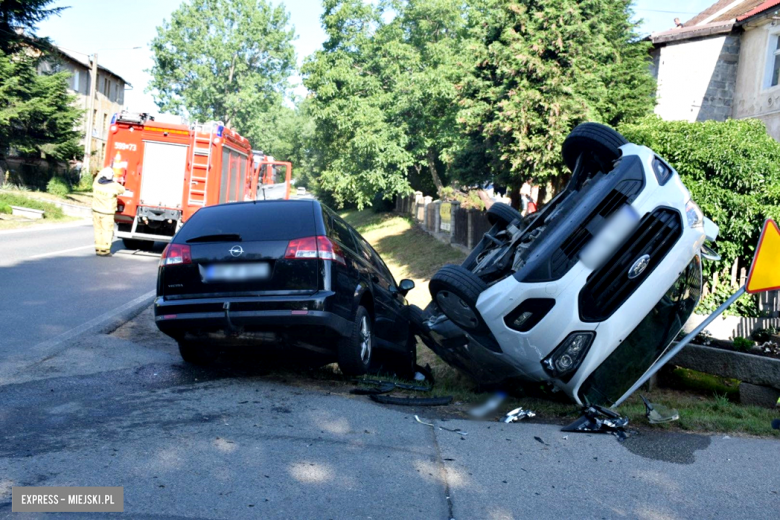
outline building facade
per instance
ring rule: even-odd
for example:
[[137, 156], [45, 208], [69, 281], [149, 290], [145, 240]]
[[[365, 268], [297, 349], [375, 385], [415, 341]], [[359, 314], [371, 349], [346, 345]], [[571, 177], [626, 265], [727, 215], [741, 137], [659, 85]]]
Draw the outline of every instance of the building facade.
[[651, 35], [654, 73], [658, 82], [657, 114], [664, 119], [694, 121], [757, 118], [765, 122], [770, 135], [780, 142], [780, 0], [721, 0], [678, 27]]
[[71, 73], [69, 86], [72, 93], [77, 96], [77, 106], [85, 112], [81, 124], [82, 146], [87, 138], [91, 139], [91, 154], [89, 170], [94, 171], [102, 166], [106, 153], [106, 144], [110, 124], [113, 114], [120, 112], [124, 105], [125, 89], [132, 88], [130, 84], [117, 74], [98, 64], [97, 75], [94, 94], [95, 98], [92, 110], [92, 127], [88, 128], [89, 121], [91, 76], [91, 61], [88, 55], [61, 48], [58, 48], [60, 60], [42, 63], [40, 67], [41, 71], [54, 70], [65, 70]]

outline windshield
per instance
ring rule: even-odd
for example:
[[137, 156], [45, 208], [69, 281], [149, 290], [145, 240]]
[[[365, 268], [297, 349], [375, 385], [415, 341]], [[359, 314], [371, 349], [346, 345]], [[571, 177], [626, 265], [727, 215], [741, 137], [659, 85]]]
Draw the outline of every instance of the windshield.
[[661, 357], [688, 319], [699, 301], [701, 290], [701, 271], [700, 260], [697, 255], [672, 286], [651, 311], [632, 332], [589, 377], [582, 385], [579, 393], [583, 403], [611, 406]]

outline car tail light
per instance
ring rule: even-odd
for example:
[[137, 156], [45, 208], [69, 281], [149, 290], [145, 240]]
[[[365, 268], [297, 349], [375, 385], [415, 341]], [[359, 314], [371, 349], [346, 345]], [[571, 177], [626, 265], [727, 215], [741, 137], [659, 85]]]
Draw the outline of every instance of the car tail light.
[[318, 258], [324, 260], [330, 260], [346, 265], [344, 254], [340, 247], [325, 236], [316, 236], [291, 240], [288, 245], [285, 255], [285, 259], [311, 259]]
[[184, 264], [192, 264], [191, 247], [188, 245], [176, 244], [170, 243], [164, 250], [160, 262], [160, 266], [164, 266]]
[[595, 332], [575, 332], [569, 335], [542, 363], [545, 369], [553, 376], [567, 383], [579, 367], [586, 355], [595, 337]]

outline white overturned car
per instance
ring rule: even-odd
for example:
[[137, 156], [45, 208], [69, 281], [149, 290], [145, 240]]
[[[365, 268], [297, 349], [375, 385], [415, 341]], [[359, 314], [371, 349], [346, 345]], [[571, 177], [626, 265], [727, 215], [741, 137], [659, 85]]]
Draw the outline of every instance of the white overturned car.
[[675, 171], [650, 149], [630, 143], [609, 127], [587, 122], [574, 129], [563, 145], [563, 158], [573, 174], [568, 187], [539, 212], [525, 219], [508, 205], [495, 204], [487, 212], [493, 226], [461, 266], [445, 265], [429, 282], [433, 303], [416, 317], [418, 332], [425, 343], [447, 362], [482, 383], [549, 382], [579, 404], [611, 406], [661, 357], [698, 304], [701, 286], [701, 255], [714, 259], [716, 255], [704, 243], [717, 237], [717, 226], [704, 217]]

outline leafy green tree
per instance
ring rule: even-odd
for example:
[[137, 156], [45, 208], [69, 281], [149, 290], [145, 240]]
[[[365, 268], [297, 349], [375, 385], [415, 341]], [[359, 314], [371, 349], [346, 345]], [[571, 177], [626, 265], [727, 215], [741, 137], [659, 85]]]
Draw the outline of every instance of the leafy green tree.
[[152, 79], [149, 88], [161, 110], [184, 115], [200, 121], [219, 120], [237, 130], [252, 141], [262, 144], [274, 127], [273, 120], [280, 114], [289, 79], [295, 67], [295, 55], [292, 43], [294, 31], [289, 24], [289, 16], [282, 5], [274, 7], [268, 0], [187, 0], [173, 13], [170, 21], [159, 27], [151, 45], [154, 55], [154, 64], [151, 70]]
[[36, 25], [40, 22], [52, 15], [58, 15], [65, 7], [47, 8], [54, 0], [1, 0], [0, 5], [0, 50], [5, 53], [9, 53], [18, 50], [23, 46], [30, 46], [44, 50], [49, 48], [49, 41], [45, 38], [39, 38], [35, 36]]
[[353, 201], [362, 206], [370, 203], [378, 191], [388, 196], [409, 190], [409, 176], [428, 175], [435, 189], [441, 190], [445, 181], [444, 171], [460, 138], [455, 118], [457, 111], [455, 81], [460, 73], [458, 58], [463, 51], [459, 44], [463, 36], [465, 5], [461, 0], [402, 0], [383, 2], [376, 6], [357, 0], [326, 0], [323, 22], [329, 40], [304, 66], [305, 84], [313, 93], [311, 112], [316, 124], [315, 140], [322, 153], [323, 169], [319, 182], [324, 189], [332, 192], [338, 203]]
[[360, 207], [369, 204], [376, 192], [398, 193], [408, 189], [405, 174], [414, 161], [406, 148], [408, 137], [404, 129], [393, 123], [387, 116], [387, 110], [393, 101], [392, 88], [394, 81], [393, 63], [397, 63], [398, 49], [380, 45], [374, 36], [377, 28], [383, 25], [380, 8], [355, 0], [325, 0], [322, 21], [329, 40], [303, 65], [304, 83], [312, 93], [311, 113], [316, 125], [314, 146], [320, 150], [323, 167], [317, 182], [321, 188], [332, 194], [337, 204], [353, 201]]
[[654, 83], [648, 68], [647, 43], [638, 42], [634, 24], [630, 22], [630, 0], [560, 0], [553, 2], [538, 0], [515, 1], [484, 0], [475, 5], [470, 20], [473, 48], [473, 66], [460, 85], [460, 121], [470, 139], [458, 163], [472, 169], [481, 163], [495, 181], [518, 189], [523, 182], [532, 177], [543, 184], [561, 174], [564, 168], [560, 154], [561, 144], [571, 129], [582, 121], [597, 121], [612, 124], [644, 115], [653, 108]]
[[74, 129], [82, 113], [75, 105], [75, 97], [68, 92], [68, 73], [39, 74], [36, 67], [39, 59], [24, 51], [10, 55], [0, 52], [0, 154], [8, 154], [10, 150], [21, 156], [62, 160], [76, 158], [82, 150], [79, 144], [79, 133]]

